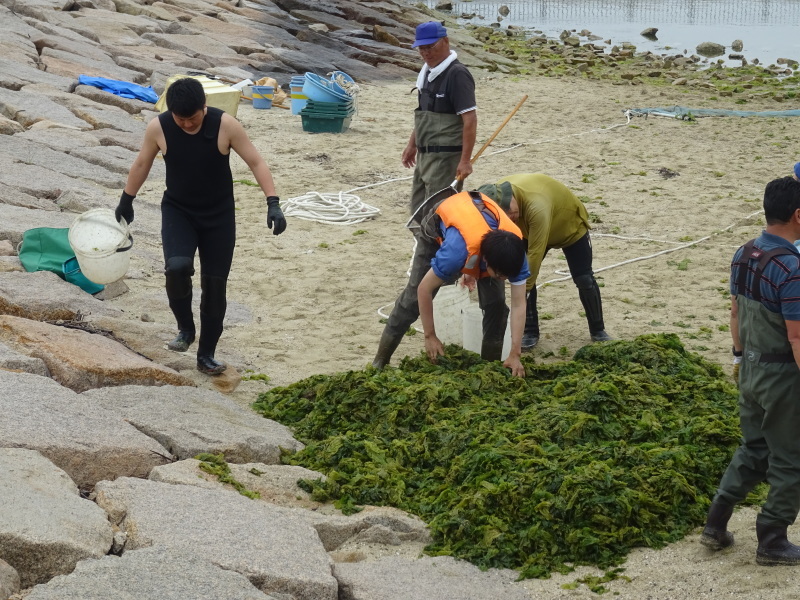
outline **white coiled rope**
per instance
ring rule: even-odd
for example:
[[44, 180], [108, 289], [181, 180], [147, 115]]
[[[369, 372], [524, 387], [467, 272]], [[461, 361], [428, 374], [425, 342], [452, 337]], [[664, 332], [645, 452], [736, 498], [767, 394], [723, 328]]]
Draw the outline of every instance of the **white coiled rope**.
[[301, 196], [290, 198], [281, 203], [285, 217], [292, 216], [300, 219], [344, 225], [350, 225], [357, 224], [380, 214], [380, 209], [362, 202], [358, 196], [344, 192], [332, 193], [321, 193], [314, 191], [310, 191]]

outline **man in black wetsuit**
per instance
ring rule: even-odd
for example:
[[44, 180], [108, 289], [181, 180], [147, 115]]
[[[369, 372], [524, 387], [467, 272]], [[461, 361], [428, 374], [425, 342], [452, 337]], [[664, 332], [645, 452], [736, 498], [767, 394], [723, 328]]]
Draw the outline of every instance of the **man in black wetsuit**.
[[276, 236], [286, 229], [286, 221], [281, 210], [270, 170], [238, 121], [220, 109], [207, 107], [203, 86], [198, 80], [186, 77], [176, 81], [167, 89], [166, 102], [168, 109], [148, 124], [141, 149], [130, 170], [116, 213], [117, 219], [123, 218], [129, 223], [134, 220], [133, 200], [146, 179], [158, 153], [162, 153], [166, 167], [166, 188], [162, 200], [162, 242], [165, 261], [166, 289], [170, 307], [177, 321], [178, 336], [167, 345], [171, 350], [185, 352], [194, 341], [196, 332], [191, 304], [194, 257], [199, 250], [201, 275], [200, 331], [197, 353], [197, 369], [211, 376], [221, 374], [227, 366], [214, 359], [215, 349], [222, 332], [226, 306], [226, 284], [232, 261], [235, 241], [235, 223], [233, 181], [229, 163], [230, 151], [234, 150], [250, 168], [268, 201], [267, 224]]

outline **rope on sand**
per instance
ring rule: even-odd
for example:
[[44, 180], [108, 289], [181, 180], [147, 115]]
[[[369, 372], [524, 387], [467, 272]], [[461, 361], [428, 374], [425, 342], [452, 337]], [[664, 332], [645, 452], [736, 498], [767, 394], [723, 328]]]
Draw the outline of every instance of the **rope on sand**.
[[310, 191], [303, 195], [287, 199], [281, 204], [285, 216], [291, 216], [306, 220], [344, 225], [351, 225], [360, 223], [379, 214], [381, 210], [362, 202], [358, 196], [344, 192], [332, 193], [321, 193], [314, 191]]
[[[761, 209], [739, 219], [723, 229], [687, 243], [653, 239], [640, 237], [625, 237], [612, 234], [590, 234], [594, 237], [611, 237], [619, 239], [640, 241], [649, 241], [674, 244], [680, 244], [675, 247], [667, 249], [648, 255], [633, 258], [599, 268], [594, 270], [594, 274], [636, 262], [647, 260], [663, 255], [695, 246], [721, 234], [731, 229], [743, 221], [751, 218], [756, 215], [761, 214]], [[571, 279], [570, 271], [562, 270], [556, 270], [555, 273], [563, 276], [558, 278], [549, 280], [536, 286], [538, 289], [545, 285]]]

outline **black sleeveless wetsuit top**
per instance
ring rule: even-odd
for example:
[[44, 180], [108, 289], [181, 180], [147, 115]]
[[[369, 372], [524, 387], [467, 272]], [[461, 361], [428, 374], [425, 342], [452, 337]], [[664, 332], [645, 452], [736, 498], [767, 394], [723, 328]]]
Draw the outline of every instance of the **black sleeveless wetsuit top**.
[[201, 129], [195, 134], [187, 134], [175, 122], [169, 110], [158, 116], [166, 140], [167, 152], [164, 158], [166, 169], [166, 189], [162, 201], [171, 204], [197, 216], [203, 216], [234, 208], [233, 182], [229, 162], [230, 155], [220, 153], [218, 146], [218, 137], [223, 111], [213, 107], [208, 107]]

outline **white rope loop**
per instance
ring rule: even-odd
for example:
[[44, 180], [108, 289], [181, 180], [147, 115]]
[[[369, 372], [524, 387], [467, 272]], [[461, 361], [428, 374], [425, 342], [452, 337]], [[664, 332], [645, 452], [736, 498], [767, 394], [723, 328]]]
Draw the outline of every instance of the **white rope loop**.
[[350, 225], [357, 224], [380, 214], [380, 209], [362, 202], [358, 196], [344, 192], [332, 193], [322, 193], [314, 191], [310, 191], [303, 195], [287, 199], [281, 204], [284, 215], [306, 220], [344, 225]]

